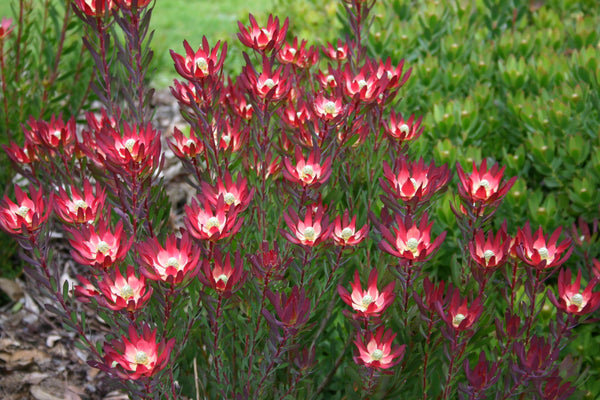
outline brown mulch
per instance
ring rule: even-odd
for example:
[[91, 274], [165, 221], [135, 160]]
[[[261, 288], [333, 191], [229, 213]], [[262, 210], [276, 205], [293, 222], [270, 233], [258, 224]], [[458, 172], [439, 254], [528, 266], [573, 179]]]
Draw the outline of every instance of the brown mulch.
[[[0, 399], [7, 400], [33, 399], [38, 400], [123, 400], [129, 398], [110, 385], [103, 379], [104, 373], [87, 365], [88, 354], [75, 347], [76, 334], [65, 330], [57, 317], [45, 309], [45, 304], [54, 304], [51, 299], [43, 296], [30, 282], [0, 278], [0, 290], [12, 300], [0, 308]], [[154, 97], [155, 115], [154, 114], [155, 127], [163, 131], [163, 149], [166, 155], [166, 161], [163, 173], [172, 205], [172, 223], [179, 225], [182, 213], [182, 207], [193, 193], [193, 189], [184, 182], [182, 168], [166, 145], [165, 139], [172, 135], [173, 126], [185, 125], [179, 114], [177, 105], [167, 89], [156, 93]], [[53, 263], [62, 267], [61, 279], [74, 283], [76, 275], [81, 273], [80, 267], [70, 259], [68, 241], [58, 232], [53, 240], [54, 257], [59, 257], [59, 262]], [[88, 324], [102, 324], [101, 320], [88, 316]]]

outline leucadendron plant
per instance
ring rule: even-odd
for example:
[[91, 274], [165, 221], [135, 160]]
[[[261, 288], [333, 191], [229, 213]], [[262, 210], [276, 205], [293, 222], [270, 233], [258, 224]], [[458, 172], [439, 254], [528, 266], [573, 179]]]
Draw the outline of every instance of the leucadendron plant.
[[[599, 262], [590, 259], [591, 268], [574, 271], [569, 262], [576, 241], [586, 241], [598, 231], [581, 220], [575, 236], [497, 217], [516, 180], [492, 156], [454, 165], [438, 163], [428, 154], [416, 159], [410, 150], [428, 129], [422, 117], [403, 109], [403, 91], [413, 72], [410, 61], [371, 58], [367, 51], [374, 1], [348, 0], [340, 3], [349, 34], [332, 43], [313, 44], [289, 34], [292, 21], [270, 15], [266, 21], [240, 22], [238, 38], [243, 45], [245, 65], [238, 76], [224, 76], [228, 44], [195, 38], [170, 51], [178, 75], [170, 89], [188, 125], [165, 137], [153, 127], [145, 76], [151, 54], [146, 40], [153, 1], [76, 0], [72, 9], [86, 25], [84, 43], [96, 63], [95, 91], [103, 105], [101, 112], [86, 114], [87, 124], [55, 117], [31, 122], [25, 129], [25, 146], [6, 148], [15, 165], [30, 184], [2, 200], [0, 226], [15, 237], [27, 253], [29, 275], [56, 303], [46, 305], [79, 337], [77, 345], [87, 351], [87, 361], [132, 398], [334, 399], [339, 398], [507, 399], [512, 398], [564, 399], [585, 396], [586, 369], [568, 347], [581, 324], [596, 321], [600, 292], [595, 290], [600, 274]], [[195, 193], [182, 210], [183, 224], [172, 226], [162, 170], [165, 156], [178, 158]], [[66, 233], [73, 258], [82, 268], [76, 285], [62, 284], [51, 256], [50, 233], [58, 229]], [[450, 212], [456, 231], [442, 230], [434, 206], [442, 202]], [[103, 319], [102, 327], [92, 329], [86, 322], [91, 312]]]

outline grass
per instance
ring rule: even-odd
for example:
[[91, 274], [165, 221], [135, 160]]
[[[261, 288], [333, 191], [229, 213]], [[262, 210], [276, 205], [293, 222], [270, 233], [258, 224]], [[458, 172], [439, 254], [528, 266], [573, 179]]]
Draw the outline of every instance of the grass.
[[[246, 25], [249, 13], [257, 14], [268, 13], [274, 9], [274, 0], [157, 0], [152, 17], [152, 27], [155, 31], [153, 42], [153, 47], [155, 54], [153, 62], [156, 73], [154, 80], [156, 87], [165, 87], [171, 84], [176, 75], [169, 52], [170, 48], [179, 53], [183, 52], [183, 39], [188, 40], [191, 46], [196, 48], [201, 44], [202, 36], [205, 35], [212, 47], [218, 40], [224, 40], [231, 44], [235, 40], [238, 29], [237, 21], [241, 19]], [[18, 6], [18, 0], [0, 1], [0, 18], [3, 16], [15, 18], [15, 14], [11, 8], [11, 2]], [[43, 0], [34, 0], [38, 3]]]

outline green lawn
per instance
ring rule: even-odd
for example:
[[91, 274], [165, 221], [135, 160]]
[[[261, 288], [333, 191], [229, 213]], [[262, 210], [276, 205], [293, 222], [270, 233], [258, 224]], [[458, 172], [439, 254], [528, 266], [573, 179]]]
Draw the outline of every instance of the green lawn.
[[[199, 47], [203, 35], [206, 35], [211, 46], [219, 40], [225, 40], [229, 42], [236, 40], [236, 34], [238, 30], [237, 21], [241, 20], [247, 25], [248, 13], [259, 14], [271, 12], [274, 7], [274, 0], [157, 0], [152, 19], [152, 26], [155, 31], [153, 46], [155, 53], [154, 63], [157, 73], [155, 78], [157, 86], [166, 86], [172, 84], [172, 79], [176, 76], [173, 69], [169, 49], [173, 49], [178, 52], [183, 52], [182, 40], [187, 39], [192, 47]], [[11, 1], [3, 0], [0, 3], [0, 16], [14, 17], [10, 5]], [[11, 0], [17, 5], [19, 0]]]

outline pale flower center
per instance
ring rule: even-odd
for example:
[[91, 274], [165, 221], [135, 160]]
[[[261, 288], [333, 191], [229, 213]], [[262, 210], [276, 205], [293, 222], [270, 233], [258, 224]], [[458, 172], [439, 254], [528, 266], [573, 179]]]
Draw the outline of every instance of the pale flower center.
[[479, 182], [479, 187], [485, 187], [483, 188], [487, 191], [486, 192], [490, 190], [490, 186], [489, 182], [485, 179], [484, 179]]
[[332, 84], [330, 83], [335, 82], [335, 77], [331, 74], [326, 77], [326, 81], [328, 84]]
[[289, 48], [288, 51], [293, 57], [296, 53], [296, 49], [292, 48]]
[[418, 246], [419, 242], [418, 239], [414, 238], [411, 238], [406, 242], [407, 248], [410, 252], [414, 254], [415, 253], [418, 251]]
[[146, 365], [149, 361], [149, 359], [147, 353], [143, 351], [137, 351], [134, 360], [136, 364], [141, 364]]
[[227, 275], [223, 274], [221, 274], [216, 278], [216, 282], [222, 281], [225, 284], [227, 284], [228, 280], [229, 279]]
[[[343, 229], [341, 233], [341, 238], [345, 241], [347, 241], [354, 233], [354, 232], [351, 228], [347, 227]], [[363, 301], [364, 303], [364, 298]]]
[[314, 241], [316, 237], [316, 233], [313, 227], [307, 227], [306, 229], [305, 227], [303, 234], [306, 240], [310, 241]]
[[410, 130], [409, 126], [406, 124], [401, 124], [399, 128], [400, 132], [405, 135], [408, 135]]
[[488, 263], [492, 257], [495, 257], [495, 253], [491, 250], [486, 250], [483, 255], [485, 259], [486, 263]]
[[301, 173], [300, 178], [304, 180], [304, 179], [311, 178], [314, 176], [314, 170], [312, 166], [310, 165], [305, 165], [302, 170]]
[[382, 359], [383, 357], [383, 351], [379, 349], [375, 349], [371, 354], [371, 357], [373, 361], [378, 361]]
[[107, 254], [110, 250], [110, 246], [104, 241], [100, 241], [97, 245], [97, 251], [103, 254]]
[[187, 142], [186, 140], [185, 146], [190, 147], [191, 145], [195, 145], [195, 142], [191, 139], [187, 139]]
[[60, 140], [61, 138], [61, 132], [60, 130], [56, 130], [52, 132], [52, 135], [56, 137], [56, 138]]
[[83, 200], [81, 199], [74, 201], [74, 205], [76, 210], [82, 208], [80, 209], [84, 209], [88, 208], [88, 204]]
[[359, 87], [361, 89], [367, 85], [367, 82], [363, 79], [357, 81], [357, 84]]
[[201, 57], [196, 60], [196, 65], [204, 74], [208, 73], [208, 63], [206, 59], [202, 57]]
[[231, 136], [229, 135], [223, 135], [221, 138], [226, 145], [230, 145], [229, 144], [231, 141]]
[[224, 200], [227, 205], [230, 205], [234, 203], [236, 199], [236, 196], [232, 193], [228, 192], [224, 194]]
[[181, 268], [180, 267], [180, 264], [178, 259], [175, 257], [170, 257], [167, 261], [166, 265], [168, 266], [166, 267], [173, 267], [177, 269]]
[[126, 140], [124, 144], [127, 150], [131, 153], [133, 150], [135, 143], [136, 145], [136, 140], [132, 138]]
[[207, 229], [210, 229], [214, 227], [219, 227], [219, 222], [218, 218], [213, 216], [213, 217], [208, 218], [207, 222], [206, 220], [206, 225], [205, 225]]
[[345, 50], [343, 47], [339, 47], [335, 50], [338, 50], [336, 51], [343, 54]]
[[370, 304], [373, 303], [374, 299], [368, 294], [362, 298], [361, 304], [366, 310]]
[[573, 295], [571, 299], [571, 304], [576, 305], [580, 311], [584, 300], [582, 295], [580, 293], [576, 293], [578, 294]]
[[539, 254], [541, 259], [544, 260], [548, 260], [549, 257], [549, 253], [547, 248], [546, 247], [542, 247], [538, 249], [538, 254]]
[[325, 113], [330, 114], [334, 114], [336, 111], [336, 104], [332, 101], [327, 101], [324, 105], [323, 110], [324, 108]]
[[16, 214], [24, 218], [25, 218], [30, 209], [31, 208], [29, 208], [25, 206], [20, 206], [16, 212]]
[[127, 284], [125, 284], [125, 285], [121, 287], [120, 293], [120, 297], [121, 297], [126, 300], [134, 296], [134, 292], [131, 286]]
[[269, 78], [264, 81], [264, 86], [269, 87], [267, 88], [271, 89], [275, 86], [275, 82], [270, 78]]
[[452, 325], [455, 327], [459, 327], [459, 326], [464, 319], [466, 319], [466, 316], [460, 313], [455, 315], [452, 321]]

